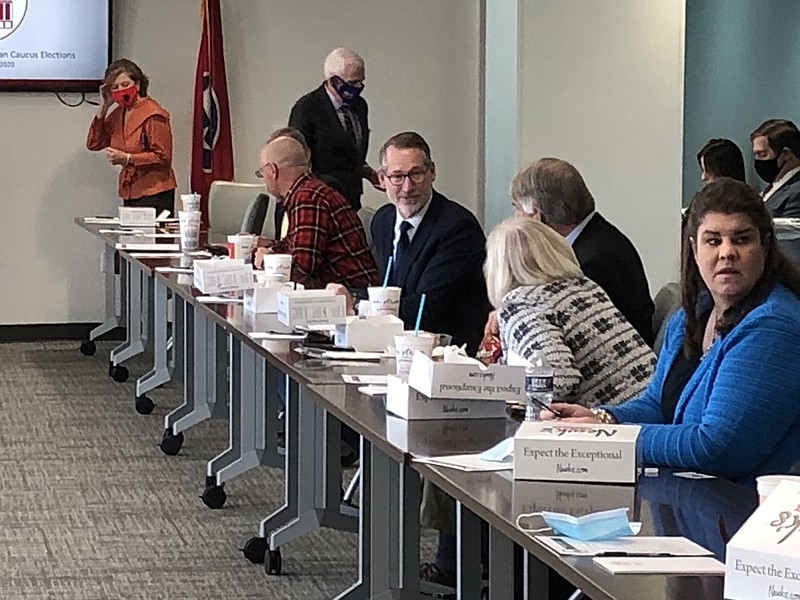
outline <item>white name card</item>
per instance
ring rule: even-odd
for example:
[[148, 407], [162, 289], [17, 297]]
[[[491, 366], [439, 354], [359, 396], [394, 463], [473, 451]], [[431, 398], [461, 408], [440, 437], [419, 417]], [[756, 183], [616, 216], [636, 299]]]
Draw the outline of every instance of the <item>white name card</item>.
[[516, 432], [514, 446], [514, 479], [611, 483], [635, 483], [637, 475], [636, 466], [636, 441], [641, 427], [637, 425], [567, 423], [556, 421], [524, 422]]

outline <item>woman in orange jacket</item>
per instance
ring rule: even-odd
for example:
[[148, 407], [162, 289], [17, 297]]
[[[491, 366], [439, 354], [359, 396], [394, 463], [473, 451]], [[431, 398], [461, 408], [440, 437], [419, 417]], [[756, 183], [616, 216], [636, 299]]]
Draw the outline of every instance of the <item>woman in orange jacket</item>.
[[[103, 83], [100, 87], [101, 105], [90, 126], [87, 139], [87, 148], [92, 151], [104, 150], [108, 161], [113, 165], [122, 167], [119, 177], [119, 194], [125, 206], [146, 206], [155, 208], [158, 215], [164, 210], [173, 212], [177, 184], [172, 166], [172, 135], [169, 113], [148, 95], [149, 79], [135, 63], [126, 59], [120, 59], [110, 64], [106, 70]], [[109, 113], [111, 106], [116, 103], [117, 108]]]

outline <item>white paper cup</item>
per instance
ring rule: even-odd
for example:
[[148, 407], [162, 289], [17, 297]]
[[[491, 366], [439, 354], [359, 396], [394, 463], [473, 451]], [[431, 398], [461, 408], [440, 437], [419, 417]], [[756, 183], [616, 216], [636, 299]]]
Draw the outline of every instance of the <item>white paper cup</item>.
[[763, 503], [763, 502], [778, 485], [781, 481], [788, 480], [798, 482], [800, 482], [800, 476], [784, 475], [764, 475], [756, 478], [757, 489], [759, 496], [759, 504]]
[[251, 234], [238, 234], [227, 236], [228, 253], [230, 258], [244, 259], [247, 264], [252, 261], [252, 248], [256, 238]]
[[284, 276], [282, 275], [266, 273], [259, 270], [254, 271], [254, 272], [257, 283], [266, 287], [271, 287], [279, 285], [286, 281]]
[[270, 274], [281, 275], [285, 277], [287, 281], [289, 280], [291, 275], [292, 255], [288, 254], [266, 254], [263, 258], [263, 268], [265, 273]]
[[399, 287], [390, 286], [386, 287], [375, 286], [368, 288], [368, 292], [370, 304], [370, 316], [389, 315], [399, 316], [399, 306], [402, 289]]
[[201, 209], [200, 204], [200, 194], [183, 194], [179, 197], [181, 198], [183, 211], [188, 212], [200, 212]]
[[201, 213], [197, 211], [188, 212], [184, 211], [179, 211], [178, 215], [179, 219], [181, 247], [182, 251], [195, 251], [199, 249], [199, 238], [201, 222]]
[[426, 333], [420, 333], [419, 336], [415, 336], [413, 331], [407, 331], [402, 334], [398, 334], [394, 335], [395, 347], [396, 374], [407, 374], [410, 370], [413, 357], [416, 351], [420, 351], [428, 357], [432, 357], [433, 341], [433, 336]]

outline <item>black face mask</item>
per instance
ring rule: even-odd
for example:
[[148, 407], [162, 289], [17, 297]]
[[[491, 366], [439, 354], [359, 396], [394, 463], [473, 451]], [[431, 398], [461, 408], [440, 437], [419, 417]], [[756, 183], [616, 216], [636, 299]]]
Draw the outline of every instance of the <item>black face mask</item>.
[[777, 177], [780, 171], [780, 167], [778, 165], [778, 160], [776, 156], [774, 159], [758, 160], [754, 160], [754, 168], [759, 177], [765, 182], [769, 184], [773, 183]]

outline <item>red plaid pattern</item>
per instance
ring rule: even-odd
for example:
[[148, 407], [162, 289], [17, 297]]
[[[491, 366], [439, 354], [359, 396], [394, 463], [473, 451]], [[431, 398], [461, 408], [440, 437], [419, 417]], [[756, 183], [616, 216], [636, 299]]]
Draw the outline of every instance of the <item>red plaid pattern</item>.
[[288, 231], [285, 239], [272, 245], [275, 252], [291, 253], [293, 257], [292, 280], [311, 288], [320, 288], [329, 283], [339, 283], [351, 288], [365, 288], [378, 282], [378, 272], [374, 258], [368, 244], [363, 226], [356, 212], [345, 198], [311, 174], [304, 174], [295, 182], [283, 201], [288, 220]]

